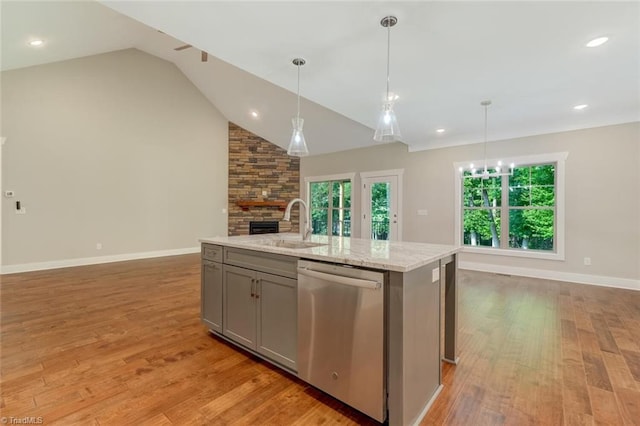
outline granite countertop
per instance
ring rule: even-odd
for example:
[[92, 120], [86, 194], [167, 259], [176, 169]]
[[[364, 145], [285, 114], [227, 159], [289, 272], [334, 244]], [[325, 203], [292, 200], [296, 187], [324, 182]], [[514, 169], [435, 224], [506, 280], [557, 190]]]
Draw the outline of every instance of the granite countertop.
[[460, 247], [455, 246], [412, 242], [374, 240], [344, 237], [332, 237], [313, 235], [307, 241], [323, 245], [306, 248], [295, 248], [281, 247], [274, 245], [278, 240], [295, 241], [301, 241], [301, 236], [296, 233], [280, 233], [239, 236], [200, 238], [200, 242], [245, 249], [292, 256], [305, 259], [318, 260], [364, 267], [401, 272], [407, 272], [433, 262], [444, 257], [460, 252]]

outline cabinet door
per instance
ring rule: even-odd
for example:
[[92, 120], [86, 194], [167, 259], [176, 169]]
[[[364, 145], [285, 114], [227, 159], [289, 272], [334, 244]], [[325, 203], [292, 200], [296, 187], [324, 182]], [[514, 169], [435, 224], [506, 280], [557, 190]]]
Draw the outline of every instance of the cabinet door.
[[296, 364], [297, 352], [297, 280], [258, 272], [258, 292], [257, 296], [258, 306], [258, 317], [257, 352], [295, 371], [297, 370]]
[[255, 272], [241, 268], [227, 265], [223, 265], [223, 289], [224, 305], [223, 334], [230, 339], [235, 341], [251, 349], [256, 349], [256, 299], [254, 296], [257, 285], [255, 278]]
[[223, 279], [222, 264], [206, 260], [202, 260], [201, 283], [201, 321], [205, 324], [212, 330], [222, 333], [223, 307], [223, 301], [222, 297], [223, 291]]

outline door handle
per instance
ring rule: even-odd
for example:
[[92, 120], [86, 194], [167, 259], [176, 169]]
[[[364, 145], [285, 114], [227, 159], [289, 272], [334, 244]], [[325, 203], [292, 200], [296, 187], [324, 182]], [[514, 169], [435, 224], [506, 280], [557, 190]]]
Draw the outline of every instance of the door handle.
[[333, 283], [364, 288], [368, 289], [377, 290], [383, 284], [377, 281], [362, 279], [330, 274], [309, 269], [308, 268], [298, 267], [297, 270], [299, 274], [319, 279]]

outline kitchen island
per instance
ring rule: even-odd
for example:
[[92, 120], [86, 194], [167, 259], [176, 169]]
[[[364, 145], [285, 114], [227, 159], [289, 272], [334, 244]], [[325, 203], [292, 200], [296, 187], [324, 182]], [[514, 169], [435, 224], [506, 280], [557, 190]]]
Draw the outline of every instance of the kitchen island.
[[[382, 273], [383, 313], [379, 314], [381, 330], [380, 393], [381, 404], [372, 411], [315, 383], [311, 383], [380, 421], [387, 417], [390, 425], [414, 424], [422, 418], [442, 388], [441, 373], [441, 360], [456, 362], [457, 307], [456, 284], [458, 247], [421, 243], [381, 241], [339, 237], [314, 236], [303, 242], [298, 234], [264, 234], [247, 236], [202, 238], [202, 320], [213, 333], [253, 353], [308, 381], [302, 371], [298, 372], [298, 357], [307, 356], [307, 333], [299, 336], [298, 323], [306, 314], [298, 312], [298, 287], [299, 259], [304, 264], [314, 261], [335, 268], [348, 266]], [[333, 373], [335, 382], [348, 381], [351, 374], [356, 381], [356, 370]], [[369, 390], [369, 385], [347, 390], [356, 400]], [[344, 325], [358, 341], [368, 340], [358, 335], [355, 323]], [[355, 368], [375, 359], [372, 351], [371, 359], [354, 361]], [[445, 319], [441, 328], [441, 311]], [[376, 380], [371, 376], [372, 388]]]

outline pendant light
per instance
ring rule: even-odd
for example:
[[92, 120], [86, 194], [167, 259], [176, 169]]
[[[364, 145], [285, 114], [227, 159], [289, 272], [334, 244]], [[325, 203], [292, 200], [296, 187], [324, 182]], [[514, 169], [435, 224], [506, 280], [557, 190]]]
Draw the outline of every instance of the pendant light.
[[309, 155], [309, 153], [303, 131], [303, 127], [304, 119], [300, 118], [300, 67], [305, 65], [306, 61], [302, 58], [296, 58], [291, 62], [297, 67], [298, 73], [297, 100], [297, 115], [292, 120], [293, 130], [289, 146], [287, 151], [288, 155], [300, 157]]
[[391, 93], [389, 89], [390, 49], [390, 29], [397, 24], [397, 18], [393, 16], [386, 16], [381, 20], [380, 24], [387, 29], [387, 69], [386, 96], [383, 102], [382, 109], [373, 139], [377, 142], [388, 143], [400, 140], [401, 136], [396, 116], [393, 107], [394, 103], [397, 99], [397, 96]]
[[485, 179], [504, 176], [512, 176], [515, 165], [514, 162], [510, 164], [508, 171], [502, 171], [502, 161], [499, 160], [494, 168], [494, 172], [490, 172], [487, 162], [487, 129], [488, 107], [493, 103], [489, 100], [481, 101], [481, 104], [484, 108], [484, 165], [483, 169], [477, 169], [472, 162], [466, 174], [464, 169], [460, 167], [459, 171], [463, 174], [463, 178], [481, 178]]

